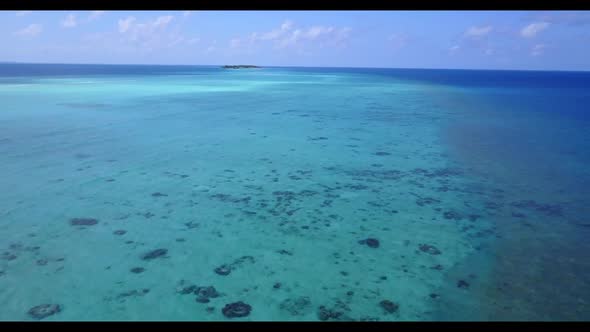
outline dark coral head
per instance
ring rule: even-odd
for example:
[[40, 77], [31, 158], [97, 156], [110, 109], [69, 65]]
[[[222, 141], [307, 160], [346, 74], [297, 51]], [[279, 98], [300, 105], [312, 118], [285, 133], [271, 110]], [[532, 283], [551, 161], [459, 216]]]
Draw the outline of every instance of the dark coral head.
[[253, 308], [251, 306], [241, 301], [236, 302], [232, 303], [226, 305], [222, 310], [223, 315], [229, 318], [242, 317], [248, 316]]
[[372, 248], [378, 248], [380, 244], [378, 239], [373, 238], [366, 238], [368, 239], [359, 240], [358, 243], [364, 245], [366, 245]]
[[60, 312], [62, 307], [58, 304], [41, 304], [43, 305], [39, 305], [32, 308], [28, 311], [29, 315], [37, 319], [42, 319]]
[[216, 274], [225, 276], [230, 274], [231, 270], [231, 267], [227, 265], [224, 264], [224, 265], [218, 267], [214, 269], [214, 271]]
[[201, 297], [212, 298], [220, 297], [219, 296], [219, 294], [215, 288], [216, 287], [211, 286], [208, 286], [204, 287], [197, 287], [194, 291], [195, 294]]
[[399, 307], [399, 305], [389, 300], [384, 300], [380, 302], [380, 307], [384, 309], [386, 313], [393, 313], [397, 311]]
[[73, 218], [71, 219], [70, 220], [70, 224], [74, 226], [87, 226], [96, 225], [98, 222], [98, 220], [94, 218]]
[[158, 249], [156, 249], [149, 252], [143, 255], [142, 258], [144, 260], [149, 260], [161, 257], [166, 255], [168, 251], [169, 250], [162, 248]]

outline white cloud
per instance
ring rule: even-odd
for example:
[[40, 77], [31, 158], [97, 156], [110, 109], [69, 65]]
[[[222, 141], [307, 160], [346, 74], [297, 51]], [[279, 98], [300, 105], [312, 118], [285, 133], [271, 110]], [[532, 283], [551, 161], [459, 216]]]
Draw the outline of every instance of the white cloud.
[[302, 35], [303, 40], [304, 39], [312, 40], [329, 39], [333, 41], [340, 41], [346, 39], [351, 31], [351, 28], [344, 28], [338, 29], [331, 26], [327, 27], [323, 26], [313, 26], [307, 30], [307, 32]]
[[[178, 50], [182, 52], [190, 48], [192, 52], [196, 47], [193, 46], [201, 41], [199, 37], [192, 35], [186, 35], [177, 25], [171, 24], [169, 19], [160, 19], [154, 18], [143, 20], [128, 17], [120, 20], [120, 24], [116, 20], [114, 23], [114, 29], [97, 33], [83, 33], [81, 42], [76, 44], [75, 50], [82, 50], [90, 52], [107, 52], [112, 55], [123, 54], [127, 56], [143, 56], [150, 53], [156, 54], [157, 53], [171, 52], [176, 55]], [[205, 45], [203, 48], [199, 47], [204, 52]], [[170, 22], [165, 24], [166, 21]]]
[[186, 40], [183, 36], [179, 35], [174, 35], [169, 39], [171, 39], [167, 46], [170, 47], [172, 47], [181, 43], [185, 42]]
[[236, 50], [246, 51], [250, 53], [254, 51], [254, 46], [261, 43], [271, 43], [275, 49], [296, 48], [299, 54], [309, 54], [309, 52], [304, 52], [303, 48], [314, 44], [320, 47], [333, 46], [343, 46], [351, 33], [352, 29], [347, 27], [339, 28], [328, 26], [319, 25], [308, 27], [296, 27], [292, 21], [286, 20], [281, 25], [276, 28], [266, 32], [254, 32], [246, 37], [240, 38], [234, 38], [229, 41], [229, 49]]
[[298, 41], [304, 34], [303, 30], [297, 29], [296, 29], [288, 36], [282, 40], [278, 42], [277, 47], [282, 48], [287, 47], [293, 45], [295, 45]]
[[289, 20], [286, 20], [281, 26], [281, 30], [285, 30], [283, 31], [290, 30], [292, 28], [293, 24], [293, 22]]
[[476, 50], [488, 56], [496, 54], [496, 49], [492, 48], [493, 43], [492, 38], [492, 33], [496, 34], [502, 32], [502, 29], [498, 30], [491, 25], [483, 25], [479, 26], [472, 26], [465, 30], [463, 34], [454, 41], [452, 46], [448, 50], [449, 54], [453, 55], [460, 51], [464, 52], [468, 52], [471, 50]]
[[408, 42], [409, 37], [405, 34], [393, 34], [387, 39], [394, 50], [398, 50], [406, 46]]
[[523, 28], [520, 32], [521, 36], [526, 38], [530, 38], [534, 37], [539, 33], [544, 30], [548, 28], [549, 24], [550, 23], [544, 22], [535, 22], [530, 24]]
[[92, 21], [96, 19], [97, 19], [103, 15], [104, 15], [105, 11], [92, 11], [88, 18], [88, 21]]
[[338, 43], [339, 42], [343, 41], [349, 38], [351, 31], [352, 33], [352, 28], [346, 27], [344, 28], [338, 29], [335, 34], [335, 39]]
[[192, 13], [193, 12], [189, 10], [187, 11], [183, 11], [183, 17], [187, 17], [191, 15]]
[[488, 26], [477, 27], [477, 26], [470, 27], [464, 34], [465, 37], [478, 38], [485, 36], [492, 32], [493, 28], [493, 27], [488, 25]]
[[251, 35], [251, 39], [254, 41], [259, 40], [265, 41], [266, 40], [275, 40], [281, 37], [287, 35], [288, 31], [292, 29], [293, 24], [292, 22], [287, 20], [278, 28], [265, 33], [260, 34], [256, 33], [256, 32]]
[[145, 21], [140, 21], [133, 16], [118, 20], [119, 41], [124, 47], [137, 50], [144, 50], [151, 51], [161, 49], [176, 47], [180, 45], [193, 45], [201, 40], [198, 38], [191, 38], [182, 34], [176, 29], [169, 29], [175, 17], [170, 15], [156, 17]]
[[242, 39], [238, 38], [234, 38], [229, 41], [229, 46], [233, 49], [237, 49], [243, 47], [252, 47], [254, 43], [262, 41], [273, 41], [279, 44], [281, 39], [285, 39], [288, 35], [293, 26], [293, 22], [286, 20], [279, 27], [268, 32], [261, 33], [255, 32], [251, 33], [248, 37]]
[[590, 24], [590, 12], [565, 12], [557, 13], [553, 13], [536, 15], [531, 17], [536, 21], [541, 22], [546, 22], [554, 24], [564, 24], [572, 26], [581, 26]]
[[349, 36], [352, 29], [347, 27], [343, 28], [337, 28], [330, 26], [313, 26], [307, 29], [295, 29], [278, 42], [277, 47], [282, 48], [299, 45], [307, 41], [310, 42], [319, 42], [322, 46], [326, 44], [337, 45], [345, 41]]
[[159, 38], [173, 19], [173, 16], [167, 15], [169, 16], [160, 16], [152, 20], [145, 22], [138, 22], [135, 17], [131, 16], [118, 22], [119, 32], [127, 37], [131, 41], [146, 41]]
[[17, 11], [15, 15], [20, 17], [25, 16], [33, 12], [31, 11]]
[[157, 18], [156, 19], [152, 24], [154, 28], [166, 27], [173, 19], [174, 17], [170, 15], [166, 16], [161, 16]]
[[16, 32], [14, 33], [17, 35], [27, 37], [35, 37], [39, 35], [42, 31], [42, 25], [38, 24], [30, 24], [30, 25], [23, 29]]
[[235, 38], [230, 40], [230, 48], [231, 48], [235, 49], [240, 47], [242, 42], [239, 38]]
[[66, 28], [71, 28], [76, 27], [77, 23], [76, 20], [76, 16], [72, 14], [69, 14], [61, 23], [62, 26]]
[[200, 38], [196, 37], [197, 38], [193, 38], [189, 39], [185, 42], [188, 42], [186, 43], [192, 45], [198, 43], [200, 40]]
[[531, 53], [531, 55], [534, 56], [538, 56], [543, 54], [546, 47], [546, 45], [542, 44], [537, 44], [532, 48]]
[[309, 39], [313, 40], [323, 35], [329, 34], [334, 31], [334, 27], [314, 26], [310, 28], [309, 28], [306, 35]]
[[120, 33], [124, 33], [128, 31], [132, 25], [136, 20], [136, 18], [132, 16], [130, 16], [125, 19], [121, 20], [121, 18], [118, 22], [118, 26], [119, 30]]

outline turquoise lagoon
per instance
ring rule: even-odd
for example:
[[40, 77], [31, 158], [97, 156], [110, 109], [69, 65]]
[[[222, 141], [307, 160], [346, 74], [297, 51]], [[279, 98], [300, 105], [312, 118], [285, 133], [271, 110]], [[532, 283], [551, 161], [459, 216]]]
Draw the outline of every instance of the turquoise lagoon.
[[[543, 320], [588, 320], [590, 316], [590, 218], [590, 116], [590, 73], [320, 68], [272, 68], [233, 70], [202, 66], [137, 66], [1, 64], [0, 71], [0, 320], [14, 320], [335, 321]], [[224, 308], [240, 301], [250, 307], [241, 318], [224, 314]], [[32, 315], [30, 309], [50, 303], [50, 315]]]

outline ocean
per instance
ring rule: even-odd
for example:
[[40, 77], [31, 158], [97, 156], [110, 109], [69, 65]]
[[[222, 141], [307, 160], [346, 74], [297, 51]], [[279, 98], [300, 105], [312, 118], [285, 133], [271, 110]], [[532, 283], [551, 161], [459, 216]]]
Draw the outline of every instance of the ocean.
[[590, 72], [563, 72], [277, 67], [231, 70], [213, 66], [72, 65], [64, 64], [0, 64], [0, 320], [87, 321], [340, 321], [590, 320], [590, 158]]

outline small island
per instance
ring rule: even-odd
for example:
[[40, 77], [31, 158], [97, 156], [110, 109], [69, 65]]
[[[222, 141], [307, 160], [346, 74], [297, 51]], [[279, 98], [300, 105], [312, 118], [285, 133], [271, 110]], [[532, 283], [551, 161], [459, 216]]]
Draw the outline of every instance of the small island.
[[261, 68], [261, 67], [253, 65], [224, 65], [223, 68], [226, 69], [240, 69], [257, 68]]

